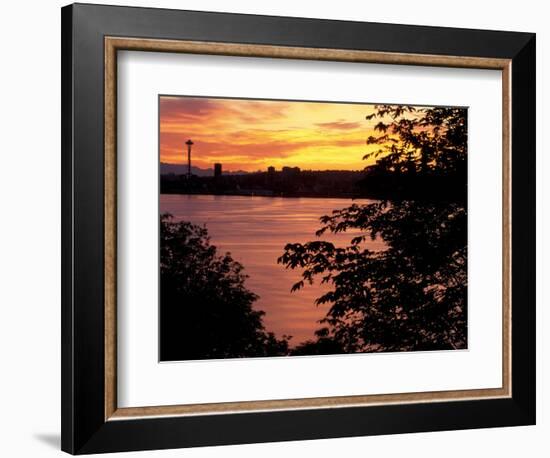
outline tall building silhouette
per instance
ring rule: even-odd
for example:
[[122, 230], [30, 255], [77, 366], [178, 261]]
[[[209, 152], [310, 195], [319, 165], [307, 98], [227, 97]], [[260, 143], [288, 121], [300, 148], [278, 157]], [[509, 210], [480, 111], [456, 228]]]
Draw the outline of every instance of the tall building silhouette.
[[188, 166], [187, 177], [190, 178], [191, 176], [191, 149], [193, 144], [194, 144], [190, 138], [185, 144], [187, 145], [187, 152]]

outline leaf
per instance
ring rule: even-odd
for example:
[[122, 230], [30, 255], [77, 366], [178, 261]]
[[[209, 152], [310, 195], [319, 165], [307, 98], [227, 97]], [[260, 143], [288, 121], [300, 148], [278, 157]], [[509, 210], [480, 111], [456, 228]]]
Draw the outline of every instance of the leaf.
[[352, 245], [356, 245], [364, 241], [365, 237], [363, 236], [356, 236], [358, 237], [354, 237], [351, 241]]
[[303, 281], [299, 281], [292, 286], [291, 291], [292, 292], [299, 290], [304, 287], [304, 283]]

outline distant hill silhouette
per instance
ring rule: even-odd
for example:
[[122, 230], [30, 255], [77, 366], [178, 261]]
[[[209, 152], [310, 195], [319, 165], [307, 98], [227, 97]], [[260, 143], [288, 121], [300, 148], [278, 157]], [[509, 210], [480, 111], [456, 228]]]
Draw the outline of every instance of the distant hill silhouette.
[[[172, 174], [177, 175], [182, 175], [187, 174], [187, 164], [176, 164], [166, 163], [160, 162], [160, 175], [168, 175]], [[203, 177], [214, 176], [214, 169], [212, 168], [203, 169], [196, 167], [192, 166], [191, 169], [192, 174], [198, 176]], [[225, 175], [241, 175], [249, 173], [249, 172], [238, 170], [240, 171], [228, 171], [224, 170], [223, 173]]]

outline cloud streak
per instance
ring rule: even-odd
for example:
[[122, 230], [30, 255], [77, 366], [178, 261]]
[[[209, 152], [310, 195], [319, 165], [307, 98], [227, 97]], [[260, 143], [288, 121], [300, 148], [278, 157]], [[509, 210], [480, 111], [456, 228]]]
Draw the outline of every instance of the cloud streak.
[[317, 123], [316, 125], [324, 129], [346, 130], [350, 130], [357, 129], [361, 127], [361, 123], [357, 122], [347, 122], [343, 120], [338, 121]]

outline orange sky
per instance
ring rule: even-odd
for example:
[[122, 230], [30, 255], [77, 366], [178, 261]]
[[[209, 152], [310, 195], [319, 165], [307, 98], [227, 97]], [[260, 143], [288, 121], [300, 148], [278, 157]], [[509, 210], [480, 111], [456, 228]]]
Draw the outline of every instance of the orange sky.
[[303, 169], [322, 170], [333, 169], [344, 170], [359, 170], [369, 164], [361, 158], [370, 149], [365, 142], [369, 135], [373, 135], [373, 126], [377, 121], [367, 121], [364, 117], [373, 112], [373, 105], [359, 104], [275, 101], [161, 96], [160, 101], [160, 149], [161, 163], [186, 163], [186, 142], [190, 137], [194, 143], [192, 158], [193, 165], [202, 168], [211, 168], [215, 162], [221, 162], [225, 171], [243, 170], [248, 171], [264, 170], [270, 165], [279, 169], [283, 166], [297, 166]]

